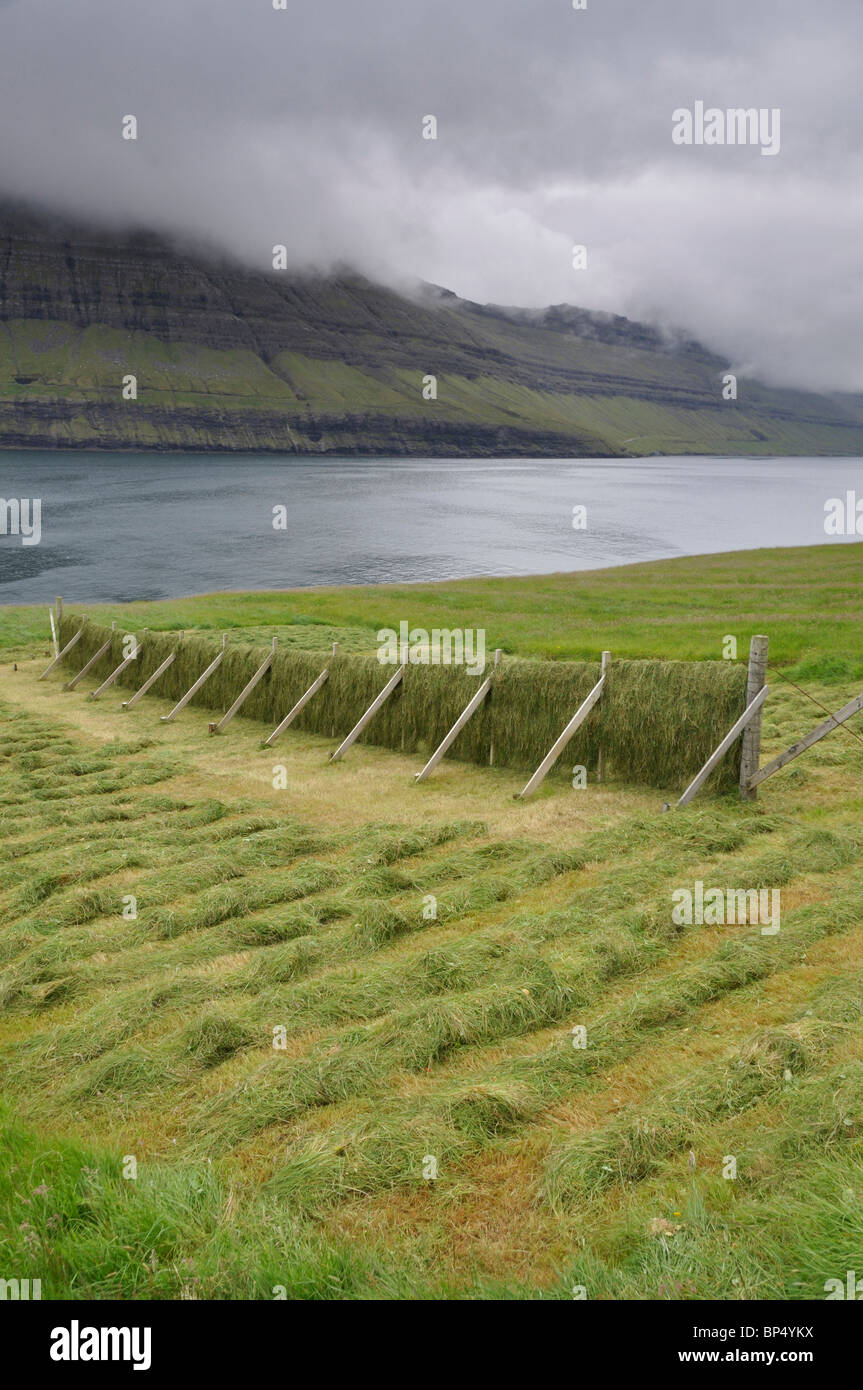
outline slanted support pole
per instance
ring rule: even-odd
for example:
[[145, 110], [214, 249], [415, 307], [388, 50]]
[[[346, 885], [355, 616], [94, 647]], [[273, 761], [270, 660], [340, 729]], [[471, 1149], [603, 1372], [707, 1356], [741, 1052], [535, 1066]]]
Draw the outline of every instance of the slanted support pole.
[[443, 740], [421, 771], [415, 775], [415, 781], [420, 782], [425, 780], [441, 760], [464, 726], [483, 701], [491, 688], [493, 677], [490, 676], [482, 683]]
[[333, 762], [341, 759], [346, 752], [365, 728], [389, 696], [403, 679], [407, 664], [401, 666], [380, 692], [345, 739], [330, 757], [328, 761]]
[[235, 700], [229, 709], [218, 723], [211, 727], [211, 733], [220, 734], [237, 712], [271, 666], [276, 652], [277, 638], [273, 637], [271, 650], [264, 661]]
[[213, 661], [197, 679], [189, 690], [181, 699], [168, 715], [160, 716], [161, 722], [171, 722], [187, 704], [222, 662], [225, 652], [227, 637], [223, 633], [222, 640], [222, 649]]
[[136, 645], [134, 651], [120, 663], [117, 667], [96, 690], [90, 692], [87, 698], [91, 701], [99, 698], [118, 678], [129, 665], [137, 659], [142, 649], [142, 644], [136, 641]]
[[[605, 774], [605, 758], [604, 749], [600, 743], [597, 755], [597, 782], [602, 784]], [[607, 650], [602, 652], [601, 665], [601, 675], [605, 677], [611, 661], [611, 652]]]
[[556, 741], [522, 791], [516, 795], [516, 799], [523, 799], [532, 795], [540, 785], [581, 724], [593, 708], [601, 695], [605, 680], [605, 675], [601, 675], [598, 681]]
[[[130, 699], [122, 702], [121, 709], [126, 710], [132, 708], [170, 666], [176, 658], [179, 650], [175, 649], [168, 656]], [[178, 634], [178, 646], [182, 642], [184, 634], [181, 630]]]
[[[112, 644], [110, 637], [85, 664], [77, 674], [68, 682], [63, 687], [64, 692], [74, 690], [78, 683], [97, 662], [103, 656], [110, 650]], [[111, 627], [112, 633], [115, 629], [115, 622], [112, 621]]]
[[59, 663], [76, 644], [82, 635], [86, 621], [86, 614], [82, 618], [82, 625], [66, 645], [51, 662], [38, 678], [40, 680], [45, 679], [55, 668]]
[[681, 807], [691, 801], [721, 759], [748, 725], [759, 713], [770, 688], [764, 685], [729, 731], [685, 791], [677, 803], [677, 807]]
[[[289, 712], [277, 726], [273, 732], [264, 742], [264, 747], [270, 747], [283, 732], [287, 729], [294, 719], [326, 681], [329, 675], [329, 668], [325, 668], [308, 688]], [[338, 653], [338, 643], [334, 641], [332, 654], [334, 658]]]
[[844, 723], [863, 708], [863, 693], [850, 701], [836, 713], [820, 724], [808, 734], [790, 746], [787, 750], [757, 771], [750, 783], [750, 787], [755, 787], [786, 765], [821, 739]]
[[[757, 796], [753, 779], [758, 770], [760, 758], [762, 719], [759, 706], [754, 716], [747, 724], [742, 742], [739, 786], [741, 799], [754, 801]], [[749, 708], [761, 689], [765, 687], [769, 640], [764, 634], [751, 637], [746, 698], [746, 704]]]

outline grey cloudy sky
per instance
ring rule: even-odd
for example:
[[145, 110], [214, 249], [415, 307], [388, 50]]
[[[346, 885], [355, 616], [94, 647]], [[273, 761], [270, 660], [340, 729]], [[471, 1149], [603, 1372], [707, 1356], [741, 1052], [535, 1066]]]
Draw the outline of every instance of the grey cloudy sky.
[[[0, 183], [5, 193], [101, 220], [202, 237], [266, 269], [275, 243], [285, 243], [293, 264], [325, 269], [341, 262], [395, 284], [419, 276], [477, 300], [530, 305], [565, 301], [683, 327], [747, 370], [779, 383], [863, 390], [862, 0], [590, 0], [584, 12], [564, 0], [292, 0], [283, 12], [256, 0], [0, 0]], [[700, 100], [717, 107], [779, 107], [782, 150], [773, 158], [749, 146], [680, 147], [671, 140], [672, 112]], [[137, 143], [120, 138], [125, 114], [139, 119]], [[572, 244], [588, 247], [588, 269], [572, 269]], [[421, 139], [422, 117], [434, 114], [438, 140]]]

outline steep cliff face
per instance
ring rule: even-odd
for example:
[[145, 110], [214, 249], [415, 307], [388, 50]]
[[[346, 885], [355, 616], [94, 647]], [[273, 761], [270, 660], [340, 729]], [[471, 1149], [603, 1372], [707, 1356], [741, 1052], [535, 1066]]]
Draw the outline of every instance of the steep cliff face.
[[741, 380], [737, 402], [722, 400], [723, 363], [691, 340], [669, 341], [654, 328], [568, 306], [529, 310], [471, 304], [435, 287], [421, 287], [409, 298], [350, 274], [328, 279], [252, 270], [214, 258], [179, 251], [149, 235], [123, 236], [71, 226], [10, 208], [0, 209], [0, 447], [247, 450], [311, 453], [576, 456], [663, 453], [858, 453], [863, 451], [863, 400], [779, 391]]

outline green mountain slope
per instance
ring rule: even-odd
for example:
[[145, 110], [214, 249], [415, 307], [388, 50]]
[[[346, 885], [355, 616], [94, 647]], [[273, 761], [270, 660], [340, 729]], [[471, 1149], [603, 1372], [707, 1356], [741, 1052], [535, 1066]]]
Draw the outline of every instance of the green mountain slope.
[[[301, 452], [305, 453], [582, 456], [664, 453], [863, 454], [863, 397], [776, 390], [741, 378], [737, 402], [722, 401], [721, 380], [726, 364], [692, 341], [669, 341], [650, 327], [565, 306], [538, 312], [476, 305], [429, 286], [409, 298], [348, 273], [330, 279], [251, 271], [230, 262], [179, 252], [151, 236], [123, 236], [85, 230], [5, 207], [0, 212], [0, 447]], [[137, 400], [123, 399], [123, 377], [137, 379]], [[431, 375], [437, 380], [437, 399], [424, 400], [423, 383]]]

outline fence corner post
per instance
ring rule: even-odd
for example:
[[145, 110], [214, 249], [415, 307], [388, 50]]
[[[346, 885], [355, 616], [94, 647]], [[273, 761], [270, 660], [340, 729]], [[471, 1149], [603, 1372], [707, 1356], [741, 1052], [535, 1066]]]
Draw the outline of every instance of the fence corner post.
[[[761, 742], [762, 710], [758, 710], [743, 732], [739, 783], [741, 799], [751, 801], [757, 799], [757, 790], [749, 785], [759, 766]], [[750, 647], [746, 699], [747, 707], [765, 685], [769, 643], [769, 638], [764, 635], [755, 635], [751, 637]]]

